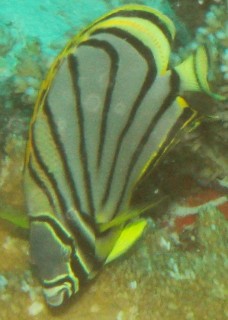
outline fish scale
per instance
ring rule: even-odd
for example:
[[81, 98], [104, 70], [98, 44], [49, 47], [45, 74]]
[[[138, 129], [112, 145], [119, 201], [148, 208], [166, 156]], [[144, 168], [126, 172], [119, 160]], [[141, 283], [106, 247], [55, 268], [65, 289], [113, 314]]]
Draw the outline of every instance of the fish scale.
[[132, 207], [131, 198], [137, 184], [145, 175], [154, 170], [159, 162], [171, 147], [176, 138], [187, 125], [198, 118], [198, 111], [192, 109], [181, 96], [184, 91], [202, 91], [216, 98], [220, 96], [211, 93], [207, 81], [208, 60], [205, 48], [200, 46], [195, 53], [174, 69], [167, 70], [172, 41], [176, 30], [170, 19], [158, 11], [141, 5], [128, 5], [115, 10], [97, 20], [72, 39], [56, 59], [41, 87], [30, 126], [25, 162], [24, 177], [24, 187], [30, 223], [30, 246], [31, 262], [36, 266], [47, 303], [52, 306], [58, 306], [80, 290], [84, 283], [93, 278], [104, 264], [113, 260], [128, 250], [142, 234], [147, 224], [147, 220], [141, 216], [147, 207]]

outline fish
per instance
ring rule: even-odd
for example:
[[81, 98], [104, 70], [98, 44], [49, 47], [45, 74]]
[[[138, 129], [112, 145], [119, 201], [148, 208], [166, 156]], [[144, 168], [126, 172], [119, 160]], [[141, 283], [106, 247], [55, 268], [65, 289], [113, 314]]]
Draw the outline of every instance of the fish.
[[211, 92], [207, 79], [209, 59], [206, 47], [201, 46], [186, 59], [174, 68], [169, 68], [170, 53], [175, 34], [175, 26], [169, 18], [158, 10], [141, 5], [125, 5], [102, 16], [72, 38], [53, 63], [41, 87], [35, 106], [29, 130], [24, 167], [23, 179], [26, 202], [30, 224], [30, 251], [31, 263], [37, 271], [47, 304], [52, 307], [60, 306], [77, 293], [107, 264], [125, 253], [143, 234], [148, 223], [143, 214], [147, 208], [132, 206], [132, 195], [138, 184], [148, 172], [156, 170], [157, 165], [186, 128], [199, 119], [199, 113], [196, 108], [190, 107], [183, 96], [186, 91], [202, 92], [218, 99], [216, 94]]

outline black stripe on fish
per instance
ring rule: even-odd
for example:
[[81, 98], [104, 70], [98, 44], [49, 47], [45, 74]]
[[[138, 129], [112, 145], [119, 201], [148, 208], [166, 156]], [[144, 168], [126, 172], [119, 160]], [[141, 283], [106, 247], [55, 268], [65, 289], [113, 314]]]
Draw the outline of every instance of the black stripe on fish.
[[50, 184], [55, 193], [57, 199], [59, 203], [59, 206], [64, 213], [64, 211], [67, 206], [64, 198], [59, 190], [57, 182], [53, 174], [49, 169], [45, 162], [42, 158], [38, 149], [37, 146], [35, 139], [35, 134], [34, 131], [31, 137], [31, 146], [33, 153], [35, 159], [40, 169], [46, 177], [47, 180]]
[[102, 21], [115, 17], [121, 17], [134, 18], [138, 18], [149, 21], [150, 22], [158, 27], [166, 37], [171, 47], [172, 41], [172, 35], [164, 22], [156, 15], [150, 12], [143, 11], [139, 10], [121, 10], [121, 11], [114, 13], [110, 15], [105, 19]]
[[[100, 23], [111, 19], [117, 17], [121, 17], [134, 18], [138, 18], [149, 21], [150, 22], [158, 27], [166, 37], [171, 47], [172, 41], [172, 35], [166, 24], [155, 14], [151, 12], [144, 11], [138, 10], [121, 10], [116, 12], [115, 12], [97, 21], [93, 26], [95, 26]], [[89, 31], [91, 27], [91, 25], [89, 28], [85, 29], [82, 33], [82, 35]]]
[[48, 200], [50, 205], [54, 210], [55, 212], [57, 209], [54, 203], [53, 198], [50, 191], [44, 181], [41, 179], [39, 174], [33, 166], [32, 163], [31, 156], [30, 154], [30, 158], [28, 164], [28, 168], [30, 176], [34, 182], [38, 187], [38, 188], [42, 190], [42, 191], [46, 196]]
[[104, 34], [111, 34], [119, 38], [123, 39], [127, 42], [140, 54], [147, 64], [148, 68], [147, 74], [144, 81], [134, 102], [131, 109], [130, 115], [127, 122], [125, 126], [122, 130], [118, 138], [117, 144], [110, 171], [106, 186], [104, 195], [102, 199], [103, 206], [107, 200], [109, 196], [112, 182], [118, 157], [123, 140], [132, 123], [137, 112], [137, 110], [140, 105], [146, 94], [150, 88], [157, 74], [157, 70], [154, 58], [152, 53], [150, 49], [142, 43], [139, 39], [127, 32], [119, 28], [106, 28], [104, 29], [95, 31], [91, 35]]
[[[197, 83], [201, 91], [204, 92], [205, 90], [205, 88], [203, 84], [202, 85], [201, 77], [200, 79], [201, 74], [199, 74], [198, 66], [197, 65], [197, 60], [199, 64], [199, 62], [197, 58], [197, 53], [198, 53], [197, 51], [193, 53], [193, 63], [194, 73], [196, 77], [197, 81]], [[204, 48], [204, 49], [207, 59], [205, 60], [210, 61], [210, 57], [208, 49], [205, 45]], [[203, 63], [205, 62], [200, 62]]]
[[[161, 160], [164, 154], [164, 151], [169, 147], [172, 142], [173, 138], [175, 138], [175, 133], [177, 134], [182, 126], [192, 117], [195, 112], [195, 116], [198, 114], [190, 108], [188, 107], [187, 107], [179, 118], [171, 130], [169, 134], [169, 135], [165, 141], [165, 144], [163, 144], [154, 157], [152, 162], [147, 169], [140, 179], [141, 182], [147, 174], [152, 172], [156, 167], [157, 165]], [[173, 69], [172, 71], [171, 78], [171, 82], [170, 83], [172, 88], [169, 94], [166, 98], [163, 104], [169, 106], [175, 99], [178, 94], [180, 85], [180, 80], [178, 74]]]
[[[150, 123], [146, 129], [144, 134], [138, 144], [131, 158], [129, 167], [128, 168], [124, 185], [118, 202], [115, 211], [114, 216], [118, 213], [119, 209], [120, 206], [125, 194], [127, 187], [128, 183], [130, 180], [131, 174], [135, 166], [140, 155], [143, 151], [144, 147], [145, 147], [147, 142], [149, 139], [151, 133], [155, 128], [157, 124], [167, 110], [173, 102], [177, 95], [177, 93], [179, 89], [179, 78], [177, 74], [173, 72], [170, 78], [170, 91], [169, 93], [160, 107], [157, 112], [151, 120]], [[166, 145], [172, 140], [172, 136], [171, 131], [169, 135], [167, 142], [168, 141]], [[165, 147], [161, 147], [158, 152], [160, 156], [162, 154]]]
[[77, 57], [72, 54], [70, 54], [67, 58], [71, 77], [72, 83], [74, 90], [73, 92], [75, 101], [75, 106], [79, 122], [78, 122], [80, 138], [80, 144], [79, 148], [80, 152], [80, 158], [82, 163], [85, 188], [90, 212], [91, 215], [94, 215], [95, 210], [94, 208], [93, 197], [92, 193], [91, 180], [88, 168], [88, 158], [86, 150], [85, 134], [84, 123], [84, 118], [80, 91], [79, 80], [80, 76], [78, 68], [78, 64]]
[[[70, 263], [72, 271], [74, 274], [75, 278], [79, 278], [80, 281], [84, 282], [87, 278], [87, 273], [80, 263], [76, 254], [75, 253], [76, 248], [75, 247], [75, 243], [73, 239], [66, 234], [61, 226], [55, 219], [50, 217], [51, 216], [44, 215], [43, 216], [31, 217], [30, 220], [31, 223], [36, 222], [47, 223], [52, 229], [58, 239], [60, 239], [61, 243], [70, 247], [71, 249], [71, 254]], [[53, 279], [53, 285], [56, 279]]]
[[82, 43], [79, 47], [85, 45], [104, 50], [106, 52], [110, 59], [111, 65], [110, 67], [109, 78], [106, 91], [104, 105], [102, 113], [102, 118], [100, 132], [100, 136], [98, 150], [97, 160], [97, 164], [98, 168], [100, 167], [103, 150], [106, 133], [107, 127], [107, 118], [110, 107], [112, 96], [113, 90], [115, 85], [116, 77], [118, 69], [119, 57], [117, 52], [113, 46], [106, 41], [103, 41], [95, 39], [91, 39]]
[[75, 289], [75, 285], [73, 280], [72, 280], [70, 276], [63, 276], [63, 277], [51, 280], [51, 281], [44, 280], [43, 283], [42, 282], [44, 288], [55, 288], [56, 286], [60, 286], [64, 284], [66, 282], [70, 283], [71, 288], [72, 286], [73, 292], [77, 291]]
[[[173, 70], [172, 71], [170, 79], [170, 91], [168, 95], [166, 96], [164, 101], [158, 112], [155, 116], [157, 119], [158, 122], [162, 115], [174, 101], [177, 96], [179, 92], [180, 84], [180, 79], [178, 73]], [[151, 172], [152, 168], [154, 168], [161, 159], [162, 155], [163, 155], [164, 151], [169, 143], [169, 142], [165, 145], [167, 146], [162, 146], [158, 151], [157, 149], [157, 153], [149, 167], [145, 174], [148, 172]], [[154, 119], [152, 119], [151, 122], [150, 127], [148, 127], [148, 134], [152, 128], [157, 123], [154, 123]]]
[[[62, 166], [63, 166], [65, 178], [67, 182], [67, 183], [70, 187], [72, 198], [74, 202], [75, 207], [80, 211], [82, 211], [81, 206], [79, 195], [78, 196], [77, 190], [72, 177], [72, 174], [63, 143], [61, 140], [61, 136], [59, 132], [58, 131], [58, 127], [54, 120], [53, 112], [52, 111], [47, 98], [45, 102], [43, 110], [47, 120], [51, 135], [55, 145], [56, 145], [59, 156], [60, 157]], [[66, 203], [63, 207], [67, 207]]]
[[[67, 183], [70, 185], [70, 190], [72, 194], [72, 196], [74, 200], [74, 205], [76, 209], [80, 214], [81, 219], [85, 225], [85, 229], [92, 229], [93, 227], [93, 223], [91, 218], [86, 214], [82, 211], [79, 197], [77, 193], [76, 187], [73, 180], [73, 175], [70, 169], [70, 165], [68, 164], [67, 157], [64, 147], [64, 146], [61, 140], [60, 134], [58, 133], [58, 129], [55, 123], [53, 115], [51, 111], [51, 109], [47, 103], [44, 109], [45, 110], [49, 126], [51, 130], [52, 137], [58, 150], [62, 165], [63, 165], [64, 171], [64, 175], [65, 173]], [[63, 211], [66, 215], [69, 210], [67, 203], [65, 202], [62, 206]], [[56, 193], [57, 194], [61, 194], [61, 191], [55, 189]], [[57, 187], [57, 180], [55, 180], [55, 184]]]
[[[88, 236], [88, 234], [91, 234], [91, 225], [88, 226], [84, 216], [80, 211], [81, 222], [82, 221], [84, 225], [83, 231], [84, 229], [88, 232], [81, 232], [73, 227], [71, 219], [67, 216], [68, 208], [67, 203], [59, 188], [58, 183], [55, 177], [51, 172], [43, 160], [41, 156], [34, 140], [34, 133], [32, 136], [32, 144], [35, 158], [41, 169], [45, 175], [55, 193], [57, 199], [63, 216], [68, 224], [68, 226], [75, 238], [78, 246], [84, 250], [85, 254], [89, 252], [90, 254], [86, 256], [86, 260], [92, 260], [91, 263], [92, 265], [96, 265], [97, 261], [94, 255], [94, 244], [90, 240], [91, 236]], [[48, 115], [51, 116], [51, 114]], [[50, 122], [49, 125], [50, 127]]]
[[[122, 189], [120, 197], [115, 210], [114, 217], [118, 214], [120, 206], [125, 194], [127, 188], [128, 182], [129, 184], [131, 174], [140, 156], [143, 151], [151, 133], [155, 128], [157, 124], [167, 110], [171, 105], [176, 97], [179, 90], [179, 77], [177, 73], [173, 72], [170, 79], [170, 92], [159, 109], [158, 111], [152, 119], [144, 134], [134, 152], [131, 158], [130, 164], [128, 168], [126, 177], [124, 185]], [[183, 113], [172, 128], [169, 133], [167, 138], [166, 138], [165, 142], [162, 146], [158, 151], [157, 156], [157, 161], [161, 157], [164, 151], [171, 142], [180, 128], [191, 116], [192, 112], [190, 108], [186, 108]], [[153, 158], [153, 163], [155, 160]]]

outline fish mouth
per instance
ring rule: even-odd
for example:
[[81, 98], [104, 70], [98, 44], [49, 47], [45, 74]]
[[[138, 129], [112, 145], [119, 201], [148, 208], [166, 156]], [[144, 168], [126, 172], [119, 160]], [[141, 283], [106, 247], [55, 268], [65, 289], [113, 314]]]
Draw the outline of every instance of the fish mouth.
[[64, 284], [51, 288], [43, 288], [43, 293], [46, 301], [49, 306], [53, 307], [57, 307], [61, 305], [72, 296], [73, 292], [71, 286], [66, 282], [62, 283]]

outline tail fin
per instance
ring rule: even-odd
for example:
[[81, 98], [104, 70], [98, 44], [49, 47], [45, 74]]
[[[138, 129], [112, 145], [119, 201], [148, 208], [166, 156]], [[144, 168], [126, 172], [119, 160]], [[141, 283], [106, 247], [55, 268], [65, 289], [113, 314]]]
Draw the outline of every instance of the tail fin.
[[180, 64], [174, 68], [178, 74], [180, 78], [181, 85], [180, 87], [181, 91], [199, 91], [207, 93], [210, 96], [220, 101], [226, 100], [227, 98], [219, 94], [213, 93], [210, 88], [207, 80], [208, 70], [209, 59], [206, 50], [205, 46], [200, 46], [196, 51]]

